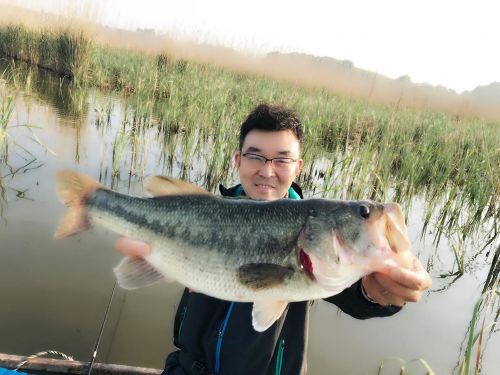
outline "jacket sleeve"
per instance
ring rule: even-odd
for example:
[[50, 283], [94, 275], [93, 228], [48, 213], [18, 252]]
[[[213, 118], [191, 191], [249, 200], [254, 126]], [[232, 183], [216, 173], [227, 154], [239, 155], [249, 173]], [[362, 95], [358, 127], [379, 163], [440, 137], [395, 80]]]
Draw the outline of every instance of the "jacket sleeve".
[[383, 306], [369, 301], [362, 295], [361, 288], [361, 280], [360, 280], [340, 293], [334, 296], [326, 298], [325, 300], [336, 305], [345, 313], [357, 319], [366, 319], [376, 317], [382, 317], [391, 316], [400, 311], [403, 308], [396, 306]]

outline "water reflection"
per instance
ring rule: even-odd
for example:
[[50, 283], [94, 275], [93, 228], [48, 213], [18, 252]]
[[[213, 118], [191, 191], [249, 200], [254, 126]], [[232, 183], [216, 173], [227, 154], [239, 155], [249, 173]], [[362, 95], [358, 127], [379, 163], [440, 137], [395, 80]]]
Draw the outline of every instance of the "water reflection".
[[0, 57], [0, 72], [3, 72], [2, 77], [8, 84], [18, 92], [33, 95], [57, 110], [58, 114], [63, 117], [78, 118], [85, 116], [88, 110], [88, 103], [87, 90], [82, 89], [70, 84], [69, 79], [59, 77], [48, 71], [31, 66], [25, 63], [21, 62], [5, 57]]
[[[77, 169], [95, 176], [105, 185], [130, 194], [142, 194], [142, 180], [152, 174], [166, 174], [188, 180], [215, 192], [220, 182], [229, 185], [237, 180], [231, 161], [232, 154], [237, 147], [237, 128], [200, 126], [188, 128], [164, 107], [155, 104], [108, 96], [95, 91], [79, 90], [31, 71], [22, 76], [19, 70], [6, 79], [10, 91], [1, 91], [0, 102], [7, 119], [0, 145], [0, 210], [7, 223], [0, 231], [3, 245], [1, 257], [8, 255], [13, 260], [7, 268], [6, 262], [0, 262], [3, 285], [18, 285], [15, 292], [0, 288], [4, 300], [13, 300], [18, 292], [31, 296], [18, 305], [16, 312], [32, 310], [35, 301], [41, 315], [35, 320], [61, 332], [59, 337], [44, 341], [40, 345], [56, 344], [56, 348], [86, 360], [86, 350], [92, 343], [113, 278], [111, 272], [118, 255], [98, 250], [112, 247], [113, 236], [98, 230], [66, 243], [54, 243], [50, 238], [63, 209], [56, 201], [52, 183], [55, 170], [63, 168]], [[433, 274], [442, 277], [435, 280], [434, 293], [428, 295], [423, 303], [407, 309], [399, 316], [379, 322], [352, 322], [343, 315], [337, 324], [331, 324], [333, 314], [329, 305], [315, 308], [311, 325], [310, 372], [321, 374], [327, 369], [341, 373], [373, 373], [382, 359], [396, 355], [402, 358], [424, 357], [438, 373], [449, 373], [458, 358], [465, 357], [467, 345], [459, 346], [481, 290], [498, 288], [500, 264], [498, 238], [492, 228], [499, 227], [494, 213], [460, 212], [461, 206], [453, 201], [457, 193], [450, 188], [442, 190], [440, 197], [432, 190], [418, 194], [410, 184], [395, 184], [388, 174], [378, 173], [385, 163], [370, 156], [315, 148], [307, 143], [304, 170], [299, 181], [308, 195], [342, 199], [368, 197], [378, 200], [396, 200], [404, 204], [415, 251]], [[102, 355], [112, 361], [160, 367], [165, 354], [170, 348], [170, 325], [180, 289], [160, 287], [129, 293], [121, 292], [120, 307], [114, 316]], [[34, 347], [38, 337], [48, 333], [34, 322], [23, 335], [25, 343], [16, 338], [22, 324], [14, 321], [12, 330], [4, 333], [0, 343], [8, 351], [39, 351], [50, 347]], [[482, 321], [472, 319], [468, 333], [481, 333], [480, 322], [489, 333], [488, 323], [498, 319], [498, 300], [492, 293], [476, 310]], [[338, 337], [337, 346], [356, 347], [366, 355], [366, 363], [353, 372], [348, 367], [359, 361], [346, 349], [332, 360], [328, 345], [322, 345], [325, 336]], [[441, 333], [448, 341], [445, 348], [426, 347], [426, 340], [442, 330], [441, 322], [425, 318], [432, 315], [445, 319], [451, 314], [450, 333]], [[32, 258], [43, 273], [30, 268], [36, 279], [20, 280], [15, 268], [24, 270]], [[147, 331], [154, 348], [148, 352], [133, 338], [142, 329]], [[388, 344], [383, 348], [374, 348], [364, 341], [369, 334]], [[488, 336], [482, 342], [491, 346], [485, 354], [500, 347], [496, 336]], [[400, 334], [403, 329], [416, 342], [402, 348]], [[33, 294], [41, 290], [50, 291], [50, 306]], [[498, 372], [498, 363], [485, 360], [485, 367]], [[64, 314], [63, 326], [58, 328], [55, 317]], [[469, 225], [471, 218], [480, 222], [474, 226]], [[427, 337], [418, 328], [428, 328]], [[43, 287], [37, 284], [39, 279], [45, 280]], [[436, 194], [429, 204], [429, 194]], [[458, 217], [450, 222], [450, 214]], [[417, 323], [408, 327], [409, 320]]]

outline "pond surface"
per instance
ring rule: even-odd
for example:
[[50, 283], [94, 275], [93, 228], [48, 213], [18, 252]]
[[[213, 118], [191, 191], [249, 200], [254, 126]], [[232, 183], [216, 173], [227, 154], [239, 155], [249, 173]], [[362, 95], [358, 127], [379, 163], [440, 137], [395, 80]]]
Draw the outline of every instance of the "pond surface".
[[[181, 133], [168, 136], [153, 129], [134, 133], [134, 122], [129, 115], [130, 108], [125, 100], [90, 91], [68, 104], [68, 95], [75, 95], [49, 77], [48, 82], [36, 82], [39, 87], [27, 94], [4, 83], [0, 84], [0, 104], [12, 94], [14, 110], [9, 120], [0, 166], [0, 301], [0, 352], [28, 355], [45, 350], [58, 350], [81, 360], [89, 360], [114, 283], [113, 269], [122, 257], [113, 250], [115, 235], [100, 228], [94, 228], [78, 236], [59, 241], [51, 238], [66, 208], [55, 197], [54, 174], [61, 169], [79, 170], [122, 192], [142, 195], [142, 177], [154, 174], [168, 174], [202, 184], [206, 183], [205, 169], [209, 159], [210, 139], [194, 150], [187, 166], [183, 157], [188, 153]], [[418, 304], [410, 304], [393, 317], [358, 321], [340, 312], [338, 308], [323, 301], [314, 304], [311, 317], [308, 356], [309, 374], [377, 374], [380, 363], [384, 362], [383, 374], [399, 374], [400, 364], [396, 358], [408, 361], [423, 358], [437, 374], [455, 374], [474, 306], [480, 295], [489, 267], [485, 251], [469, 263], [466, 274], [450, 285], [452, 277], [441, 279], [439, 275], [455, 270], [455, 258], [449, 246], [456, 244], [453, 239], [443, 238], [438, 246], [434, 246], [432, 232], [421, 236], [425, 203], [415, 196], [408, 218], [409, 235], [414, 249], [423, 264], [429, 266], [434, 285]], [[172, 323], [182, 288], [179, 284], [163, 284], [132, 291], [116, 290], [99, 349], [98, 361], [162, 368], [165, 356], [172, 350]], [[495, 333], [488, 337], [483, 359], [483, 374], [500, 374], [500, 335]], [[418, 363], [407, 364], [413, 374], [424, 374], [426, 370]], [[468, 246], [471, 255], [481, 248], [481, 241], [469, 242], [460, 245]], [[236, 176], [231, 167], [227, 183], [236, 183]], [[318, 152], [317, 158], [329, 157]], [[227, 156], [234, 150], [226, 149]]]

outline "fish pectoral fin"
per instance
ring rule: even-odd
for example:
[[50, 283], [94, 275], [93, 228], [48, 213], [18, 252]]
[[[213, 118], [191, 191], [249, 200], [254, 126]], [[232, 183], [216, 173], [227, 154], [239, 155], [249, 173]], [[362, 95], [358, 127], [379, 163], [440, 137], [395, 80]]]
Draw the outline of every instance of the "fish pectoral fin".
[[129, 289], [129, 290], [151, 285], [163, 281], [173, 281], [157, 271], [146, 259], [139, 257], [125, 257], [118, 266], [113, 269], [119, 285], [124, 289]]
[[294, 273], [294, 269], [271, 263], [250, 263], [240, 266], [237, 272], [239, 281], [244, 285], [252, 289], [257, 290], [269, 288], [281, 284]]
[[262, 332], [268, 329], [274, 322], [280, 318], [288, 304], [288, 302], [284, 301], [257, 301], [253, 303], [252, 318], [252, 324], [254, 329], [259, 332]]
[[212, 195], [211, 193], [200, 187], [194, 184], [190, 183], [167, 176], [156, 175], [149, 178], [145, 185], [145, 190], [152, 196], [180, 195]]

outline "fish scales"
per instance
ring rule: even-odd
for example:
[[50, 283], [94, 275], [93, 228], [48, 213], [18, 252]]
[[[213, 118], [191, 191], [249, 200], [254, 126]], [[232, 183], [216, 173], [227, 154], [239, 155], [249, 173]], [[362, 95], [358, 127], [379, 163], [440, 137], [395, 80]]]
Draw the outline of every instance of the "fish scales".
[[[191, 287], [196, 289], [206, 285], [207, 280], [217, 279], [211, 289], [227, 298], [231, 295], [238, 294], [241, 299], [249, 300], [254, 293], [239, 282], [237, 271], [240, 266], [249, 263], [269, 263], [285, 265], [295, 250], [297, 238], [311, 208], [292, 204], [288, 209], [281, 201], [274, 204], [263, 204], [253, 201], [240, 199], [236, 200], [202, 196], [177, 196], [153, 198], [135, 198], [100, 188], [87, 201], [90, 217], [106, 227], [122, 234], [147, 240], [159, 251], [151, 260], [152, 264], [168, 264], [167, 273], [191, 280]], [[174, 247], [176, 252], [160, 250]], [[256, 214], [254, 209], [255, 205], [261, 206]], [[280, 223], [266, 229], [274, 221]], [[186, 267], [186, 260], [191, 261]]]
[[370, 201], [335, 201], [323, 199], [295, 200], [286, 199], [264, 202], [242, 199], [219, 198], [187, 183], [168, 177], [157, 177], [154, 181], [167, 185], [152, 187], [162, 197], [148, 198], [133, 197], [108, 190], [91, 178], [75, 172], [58, 172], [58, 196], [70, 208], [55, 234], [55, 238], [64, 238], [87, 229], [89, 223], [99, 224], [120, 234], [148, 242], [152, 249], [139, 258], [131, 252], [115, 270], [120, 286], [130, 289], [152, 284], [162, 280], [175, 280], [190, 288], [217, 298], [233, 301], [254, 302], [252, 320], [255, 330], [266, 330], [283, 312], [288, 302], [323, 298], [337, 294], [370, 272], [385, 272], [394, 265], [409, 267], [413, 259], [401, 208], [395, 203], [382, 204]]
[[[122, 234], [134, 234], [140, 231], [150, 232], [152, 236], [164, 236], [191, 246], [198, 246], [202, 244], [227, 255], [236, 255], [243, 262], [253, 261], [257, 262], [282, 260], [288, 256], [307, 217], [307, 208], [292, 205], [289, 209], [283, 210], [283, 204], [265, 205], [256, 213], [252, 206], [260, 203], [241, 199], [235, 200], [201, 196], [181, 196], [150, 198], [136, 198], [99, 188], [87, 201], [90, 216], [102, 220], [102, 224], [109, 227], [111, 221], [120, 221], [117, 228], [121, 233], [126, 227], [133, 231]], [[279, 225], [270, 224], [274, 222]]]

